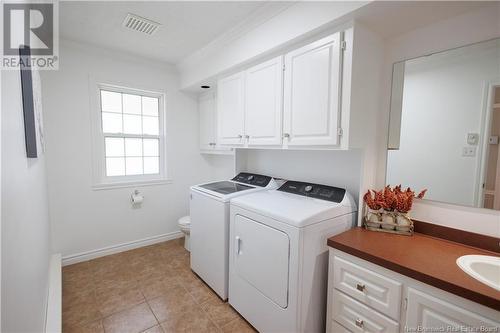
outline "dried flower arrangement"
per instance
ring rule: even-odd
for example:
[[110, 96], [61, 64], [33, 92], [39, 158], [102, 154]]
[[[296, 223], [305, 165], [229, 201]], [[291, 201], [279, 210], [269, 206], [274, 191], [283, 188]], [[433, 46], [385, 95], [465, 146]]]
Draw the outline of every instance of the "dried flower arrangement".
[[413, 235], [413, 223], [409, 217], [408, 214], [412, 207], [414, 198], [422, 199], [427, 191], [426, 189], [422, 191], [417, 195], [409, 188], [402, 190], [401, 184], [392, 188], [388, 185], [382, 190], [378, 191], [370, 190], [366, 192], [363, 198], [366, 205], [364, 226], [368, 229], [372, 230], [389, 232], [409, 235]]

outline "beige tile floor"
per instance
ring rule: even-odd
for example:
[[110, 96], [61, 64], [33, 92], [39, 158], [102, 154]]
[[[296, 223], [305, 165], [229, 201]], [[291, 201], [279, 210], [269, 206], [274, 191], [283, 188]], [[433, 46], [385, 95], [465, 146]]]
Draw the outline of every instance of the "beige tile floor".
[[212, 290], [208, 287], [190, 270], [189, 253], [182, 246], [183, 238], [158, 244], [63, 267], [63, 333], [78, 332], [135, 333], [144, 332], [150, 333], [189, 332], [257, 332], [227, 304], [221, 301]]

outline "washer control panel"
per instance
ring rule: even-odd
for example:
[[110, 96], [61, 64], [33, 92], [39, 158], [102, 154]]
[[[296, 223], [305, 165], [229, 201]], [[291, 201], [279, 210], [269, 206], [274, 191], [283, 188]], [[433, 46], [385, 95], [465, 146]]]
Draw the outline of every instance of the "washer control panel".
[[342, 201], [345, 195], [346, 191], [345, 189], [324, 185], [294, 181], [293, 181], [287, 181], [277, 190], [280, 191], [291, 193], [308, 197], [330, 201], [338, 203]]
[[232, 179], [234, 181], [251, 185], [262, 187], [264, 187], [268, 185], [272, 178], [271, 177], [262, 175], [243, 172], [241, 172]]

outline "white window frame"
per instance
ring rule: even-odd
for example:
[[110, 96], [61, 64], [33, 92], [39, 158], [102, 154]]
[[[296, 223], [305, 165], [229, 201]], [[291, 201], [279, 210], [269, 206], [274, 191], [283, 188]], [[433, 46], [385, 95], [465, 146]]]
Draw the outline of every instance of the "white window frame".
[[[149, 89], [139, 88], [135, 85], [131, 88], [132, 85], [128, 85], [98, 81], [91, 78], [90, 85], [92, 136], [93, 181], [92, 188], [96, 190], [116, 188], [131, 187], [171, 183], [167, 170], [166, 126], [166, 92]], [[101, 90], [159, 98], [159, 165], [159, 174], [136, 175], [120, 176], [106, 176], [105, 149], [105, 137], [131, 137], [135, 138], [142, 137], [148, 137], [147, 135], [109, 134], [104, 135], [102, 128], [101, 101]], [[156, 138], [158, 136], [150, 136]]]

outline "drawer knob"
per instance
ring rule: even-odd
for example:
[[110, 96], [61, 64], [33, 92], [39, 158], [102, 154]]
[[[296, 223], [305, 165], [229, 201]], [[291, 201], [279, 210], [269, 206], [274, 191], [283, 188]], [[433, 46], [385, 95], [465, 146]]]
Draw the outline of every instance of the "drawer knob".
[[355, 325], [361, 328], [363, 328], [364, 324], [363, 320], [362, 320], [358, 318], [357, 320], [356, 318]]
[[366, 288], [364, 284], [359, 284], [359, 282], [356, 286], [357, 290], [362, 291], [360, 292], [364, 292], [365, 288]]

